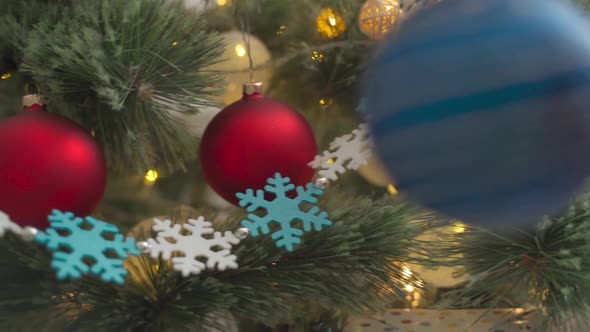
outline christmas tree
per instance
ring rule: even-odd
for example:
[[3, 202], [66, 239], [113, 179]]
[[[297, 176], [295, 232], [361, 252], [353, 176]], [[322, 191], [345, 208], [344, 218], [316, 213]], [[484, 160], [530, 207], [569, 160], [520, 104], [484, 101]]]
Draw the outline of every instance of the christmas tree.
[[[568, 210], [539, 219], [535, 229], [506, 232], [447, 217], [398, 192], [386, 165], [380, 161], [366, 123], [372, 117], [363, 93], [369, 67], [387, 40], [402, 34], [409, 21], [447, 4], [442, 0], [5, 0], [0, 18], [0, 147], [2, 168], [0, 202], [0, 325], [3, 331], [353, 331], [357, 323], [370, 316], [385, 332], [399, 329], [380, 316], [387, 309], [427, 309], [442, 321], [448, 312], [475, 312], [460, 323], [445, 322], [448, 331], [469, 330], [497, 311], [510, 326], [542, 330], [585, 331], [590, 323], [590, 246], [590, 206], [586, 193], [572, 198]], [[429, 328], [431, 322], [405, 320], [406, 327]], [[576, 7], [590, 7], [590, 2], [580, 0]], [[495, 331], [511, 331], [499, 324]]]

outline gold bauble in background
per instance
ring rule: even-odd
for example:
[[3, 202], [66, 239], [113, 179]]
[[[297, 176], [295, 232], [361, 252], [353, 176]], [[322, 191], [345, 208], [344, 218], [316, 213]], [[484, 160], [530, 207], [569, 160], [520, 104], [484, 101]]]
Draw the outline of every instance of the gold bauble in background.
[[345, 32], [347, 28], [343, 18], [340, 14], [331, 8], [322, 8], [316, 19], [316, 28], [321, 36], [329, 39], [333, 39], [338, 37]]
[[403, 12], [401, 8], [398, 0], [367, 0], [360, 9], [358, 20], [359, 29], [368, 37], [374, 40], [378, 40], [382, 39], [387, 35], [394, 30], [401, 20]]
[[177, 112], [172, 110], [168, 110], [169, 114], [180, 122], [180, 124], [186, 128], [191, 136], [195, 138], [200, 138], [204, 132], [209, 123], [221, 110], [221, 108], [212, 106], [194, 106], [198, 111], [194, 113]]
[[[425, 266], [417, 264], [408, 264], [409, 269], [417, 275], [428, 284], [438, 288], [452, 288], [457, 287], [470, 279], [462, 266]], [[416, 238], [420, 242], [433, 244], [434, 249], [437, 243], [441, 243], [448, 242], [450, 238], [466, 231], [466, 225], [462, 223], [458, 222], [449, 226], [443, 226], [434, 230], [426, 232]], [[452, 259], [461, 258], [463, 254], [457, 254], [461, 257], [453, 257], [442, 259], [431, 259], [435, 261], [437, 260], [443, 263]], [[418, 258], [421, 254], [413, 253], [410, 257]]]
[[373, 185], [380, 187], [386, 187], [393, 183], [385, 167], [376, 155], [373, 153], [371, 158], [370, 158], [365, 165], [360, 167], [358, 171], [361, 176], [366, 180]]
[[[244, 32], [244, 36], [241, 31], [232, 31], [219, 34], [225, 44], [223, 56], [224, 60], [207, 68], [206, 70], [222, 71], [225, 79], [225, 92], [221, 95], [213, 97], [214, 100], [219, 102], [226, 106], [235, 102], [241, 99], [243, 95], [243, 83], [250, 83], [250, 63], [248, 53], [248, 39], [250, 46], [250, 55], [252, 59], [254, 68], [266, 65], [271, 61], [271, 53], [263, 42], [255, 36]], [[272, 76], [272, 71], [269, 66], [254, 70], [254, 81], [261, 82], [268, 86]]]

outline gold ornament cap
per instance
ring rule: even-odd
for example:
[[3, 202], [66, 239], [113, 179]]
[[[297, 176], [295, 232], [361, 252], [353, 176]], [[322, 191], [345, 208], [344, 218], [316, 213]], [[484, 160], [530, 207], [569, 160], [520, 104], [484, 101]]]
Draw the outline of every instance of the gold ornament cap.
[[263, 94], [263, 83], [259, 82], [251, 82], [243, 85], [243, 92], [244, 96], [261, 95]]

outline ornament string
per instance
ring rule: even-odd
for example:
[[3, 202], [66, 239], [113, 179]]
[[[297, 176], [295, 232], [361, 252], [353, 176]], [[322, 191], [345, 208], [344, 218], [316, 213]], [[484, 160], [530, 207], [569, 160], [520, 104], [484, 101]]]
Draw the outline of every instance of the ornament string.
[[254, 83], [254, 67], [253, 58], [251, 52], [251, 47], [250, 36], [251, 36], [249, 15], [239, 15], [240, 25], [240, 30], [244, 44], [245, 44], [246, 52], [249, 62], [249, 69], [248, 67], [250, 83]]

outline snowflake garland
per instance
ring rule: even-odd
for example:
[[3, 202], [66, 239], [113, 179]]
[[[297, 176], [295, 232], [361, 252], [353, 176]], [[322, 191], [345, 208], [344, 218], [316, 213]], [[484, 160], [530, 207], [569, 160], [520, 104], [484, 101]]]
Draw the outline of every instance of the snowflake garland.
[[[238, 268], [237, 257], [230, 252], [231, 246], [239, 243], [240, 239], [231, 232], [227, 231], [224, 233], [214, 231], [211, 222], [206, 221], [202, 216], [195, 220], [189, 218], [188, 222], [182, 225], [176, 224], [172, 225], [171, 220], [164, 220], [154, 219], [153, 230], [158, 233], [156, 239], [148, 239], [149, 249], [150, 254], [153, 258], [157, 258], [160, 254], [165, 260], [172, 258], [173, 268], [181, 273], [185, 278], [191, 274], [200, 274], [205, 268], [212, 269], [216, 268], [221, 271], [230, 268]], [[173, 252], [183, 256], [172, 257]], [[191, 234], [183, 234], [183, 230], [188, 232]], [[200, 260], [201, 259], [206, 260], [206, 264]]]
[[[275, 177], [268, 179], [268, 184], [265, 189], [256, 191], [249, 189], [244, 193], [238, 193], [239, 205], [249, 211], [248, 220], [241, 221], [242, 226], [248, 229], [252, 237], [257, 237], [261, 233], [267, 236], [271, 231], [269, 226], [276, 223], [280, 228], [272, 233], [271, 238], [276, 241], [276, 246], [292, 252], [295, 246], [300, 244], [303, 233], [311, 231], [312, 227], [316, 231], [321, 231], [324, 226], [331, 226], [332, 224], [327, 218], [327, 212], [321, 212], [316, 205], [319, 197], [323, 195], [323, 190], [310, 183], [306, 188], [300, 187], [296, 188], [297, 197], [293, 198], [287, 197], [295, 188], [288, 178], [276, 173]], [[302, 203], [307, 203], [315, 205], [306, 211], [301, 208]], [[267, 210], [263, 217], [253, 213], [260, 209]], [[295, 221], [300, 221], [303, 225], [303, 230], [294, 227]], [[266, 193], [272, 194], [276, 197], [272, 201], [265, 198]]]
[[[54, 210], [48, 218], [51, 226], [46, 232], [38, 232], [35, 238], [36, 242], [46, 245], [48, 249], [54, 252], [51, 267], [57, 271], [57, 279], [62, 280], [67, 278], [78, 279], [85, 274], [92, 274], [99, 277], [105, 282], [113, 282], [120, 285], [124, 284], [124, 278], [128, 272], [123, 267], [123, 260], [130, 255], [140, 255], [133, 238], [125, 239], [116, 226], [101, 221], [91, 217], [82, 218], [76, 217], [71, 213]], [[86, 258], [95, 261], [90, 267], [87, 263]], [[104, 239], [104, 235], [113, 236], [112, 240]], [[69, 252], [61, 250], [65, 247]]]
[[3, 237], [6, 232], [8, 231], [12, 232], [16, 234], [20, 234], [22, 231], [21, 227], [16, 224], [12, 222], [8, 215], [0, 211], [0, 237]]
[[371, 145], [368, 133], [368, 128], [366, 124], [361, 124], [357, 129], [353, 130], [351, 134], [347, 134], [336, 138], [330, 145], [330, 149], [315, 157], [313, 161], [308, 164], [313, 168], [318, 169], [321, 176], [333, 181], [337, 180], [339, 174], [344, 174], [347, 169], [352, 170], [357, 170], [362, 166], [366, 164], [371, 155], [370, 149]]

